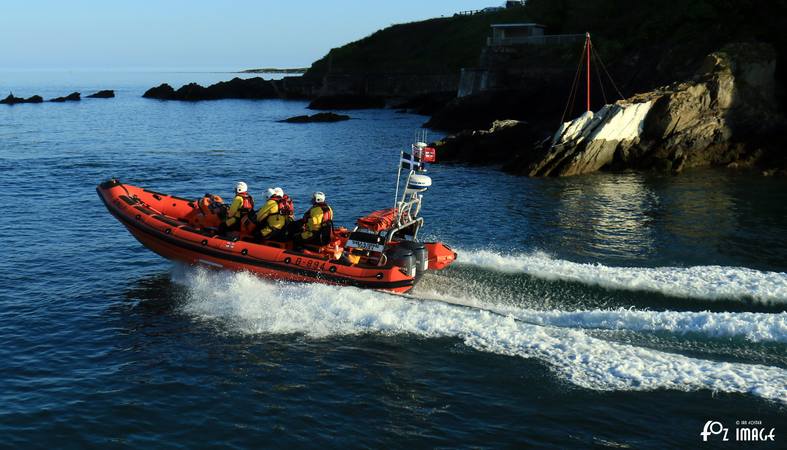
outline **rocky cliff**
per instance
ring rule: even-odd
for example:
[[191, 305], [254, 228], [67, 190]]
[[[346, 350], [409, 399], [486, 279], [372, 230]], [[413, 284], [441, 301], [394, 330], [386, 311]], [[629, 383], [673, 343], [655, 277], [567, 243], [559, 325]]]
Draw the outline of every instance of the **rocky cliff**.
[[771, 46], [759, 44], [735, 44], [709, 55], [701, 69], [692, 80], [660, 88], [604, 107], [596, 113], [589, 112], [561, 126], [545, 150], [522, 155], [515, 164], [530, 176], [566, 176], [593, 172], [606, 167], [616, 169], [656, 167], [677, 172], [690, 167], [733, 164], [750, 165], [762, 156], [761, 142], [763, 137], [773, 135], [784, 122], [776, 110], [774, 86], [775, 54]]
[[[507, 127], [496, 140], [498, 126], [481, 133], [464, 133], [438, 144], [446, 147], [449, 155], [458, 153], [453, 148], [475, 146], [479, 148], [497, 145], [509, 149], [508, 158], [495, 158], [500, 162], [505, 162], [508, 170], [530, 176], [567, 176], [588, 173], [603, 169], [657, 169], [678, 172], [691, 167], [719, 165], [742, 167], [775, 160], [783, 152], [780, 146], [786, 119], [778, 113], [774, 89], [775, 53], [768, 44], [732, 44], [709, 55], [702, 67], [691, 80], [659, 88], [604, 107], [595, 113], [588, 112], [561, 126], [551, 139], [538, 145], [532, 142], [511, 143], [511, 131]], [[526, 139], [525, 133], [519, 132], [520, 138]]]

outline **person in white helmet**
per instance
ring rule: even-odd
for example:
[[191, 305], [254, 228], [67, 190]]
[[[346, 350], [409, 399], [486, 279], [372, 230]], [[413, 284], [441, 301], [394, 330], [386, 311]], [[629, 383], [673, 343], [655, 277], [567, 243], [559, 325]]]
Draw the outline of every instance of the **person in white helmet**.
[[269, 188], [267, 192], [268, 199], [265, 204], [257, 213], [254, 221], [257, 225], [255, 234], [259, 239], [264, 240], [285, 241], [286, 237], [287, 226], [291, 219], [293, 212], [293, 208], [292, 203], [281, 188]]
[[306, 213], [303, 218], [303, 230], [295, 236], [297, 242], [318, 245], [325, 245], [329, 243], [332, 237], [333, 221], [333, 212], [331, 207], [327, 204], [325, 193], [317, 191], [312, 194], [312, 206]]
[[235, 187], [235, 195], [231, 204], [227, 212], [226, 219], [222, 222], [221, 229], [222, 232], [230, 231], [239, 229], [242, 217], [247, 214], [253, 211], [254, 207], [254, 201], [252, 196], [247, 192], [248, 188], [246, 183], [240, 180]]

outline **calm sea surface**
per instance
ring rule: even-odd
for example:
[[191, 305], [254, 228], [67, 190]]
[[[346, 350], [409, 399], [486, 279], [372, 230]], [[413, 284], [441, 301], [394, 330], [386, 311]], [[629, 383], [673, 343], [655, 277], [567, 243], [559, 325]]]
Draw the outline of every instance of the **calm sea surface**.
[[410, 300], [349, 288], [271, 282], [248, 275], [176, 266], [144, 248], [107, 212], [94, 191], [99, 182], [112, 177], [179, 196], [196, 197], [210, 191], [228, 197], [236, 180], [245, 180], [258, 198], [270, 186], [283, 186], [303, 211], [312, 190], [326, 191], [339, 222], [349, 225], [360, 215], [392, 204], [398, 151], [406, 149], [425, 118], [386, 110], [350, 111], [353, 120], [331, 124], [283, 124], [277, 120], [308, 112], [305, 102], [228, 100], [196, 103], [166, 102], [140, 98], [145, 89], [161, 83], [212, 82], [233, 77], [229, 73], [0, 72], [0, 95], [55, 97], [79, 90], [84, 96], [100, 89], [115, 89], [117, 98], [0, 107], [0, 172], [2, 253], [0, 269], [0, 448], [385, 447], [697, 447], [706, 421], [715, 420], [734, 430], [736, 420], [755, 420], [776, 431], [776, 447], [785, 445], [787, 425], [787, 181], [728, 171], [696, 170], [677, 177], [636, 173], [595, 175], [565, 179], [529, 179], [509, 176], [495, 169], [436, 164], [430, 172], [435, 184], [425, 199], [426, 236], [458, 248], [459, 263], [443, 272], [427, 275], [413, 294], [468, 304]]

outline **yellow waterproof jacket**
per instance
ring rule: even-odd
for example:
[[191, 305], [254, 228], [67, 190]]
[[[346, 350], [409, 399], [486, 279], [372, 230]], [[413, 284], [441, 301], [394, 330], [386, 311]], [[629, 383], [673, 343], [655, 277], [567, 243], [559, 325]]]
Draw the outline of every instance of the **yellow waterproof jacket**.
[[323, 205], [315, 205], [308, 211], [304, 217], [306, 224], [306, 230], [300, 235], [304, 239], [308, 239], [310, 238], [321, 229], [327, 212], [323, 210], [323, 206], [327, 208], [328, 214], [327, 220], [332, 220], [333, 216], [332, 208], [324, 203]]
[[248, 199], [248, 202], [253, 209], [253, 200], [249, 194], [245, 196], [238, 194], [234, 198], [227, 212], [226, 224], [231, 225], [241, 218], [241, 217], [244, 212], [248, 212], [249, 208], [243, 208], [245, 199]]
[[286, 223], [286, 217], [285, 217], [279, 213], [278, 201], [275, 199], [269, 199], [261, 209], [257, 213], [256, 218], [258, 225], [262, 227], [266, 227], [278, 230], [282, 229]]

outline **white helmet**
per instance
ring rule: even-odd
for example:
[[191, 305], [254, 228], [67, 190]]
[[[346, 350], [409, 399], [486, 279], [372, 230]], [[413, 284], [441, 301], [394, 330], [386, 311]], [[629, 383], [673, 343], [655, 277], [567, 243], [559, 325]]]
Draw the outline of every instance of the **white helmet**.
[[241, 181], [236, 184], [235, 191], [237, 194], [247, 192], [247, 184], [244, 182]]
[[269, 198], [275, 195], [276, 195], [276, 190], [273, 188], [268, 188], [267, 191], [267, 198]]
[[326, 198], [324, 193], [318, 191], [313, 193], [312, 200], [313, 203], [324, 203]]
[[274, 190], [276, 195], [283, 197], [284, 196], [284, 192], [282, 188], [278, 187], [275, 187]]

